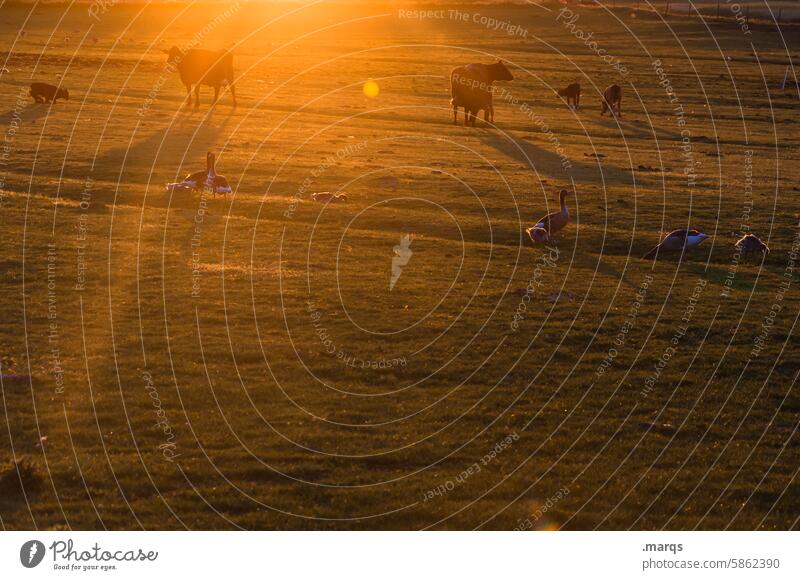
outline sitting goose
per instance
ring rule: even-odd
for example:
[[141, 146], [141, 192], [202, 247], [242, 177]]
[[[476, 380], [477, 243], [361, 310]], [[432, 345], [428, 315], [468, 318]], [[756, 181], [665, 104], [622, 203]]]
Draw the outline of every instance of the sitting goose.
[[660, 243], [642, 257], [648, 259], [656, 257], [659, 252], [675, 252], [693, 249], [705, 240], [708, 236], [694, 229], [688, 230], [683, 229], [673, 231], [666, 235]]
[[311, 197], [313, 201], [324, 203], [337, 203], [346, 202], [348, 199], [346, 193], [333, 193], [327, 191], [321, 192], [313, 193]]
[[205, 171], [200, 171], [194, 172], [188, 175], [180, 182], [170, 183], [166, 184], [166, 189], [173, 192], [200, 191], [211, 191], [216, 196], [217, 193], [226, 194], [232, 191], [225, 177], [217, 174], [215, 170], [215, 155], [211, 152], [207, 152], [207, 167]]
[[566, 196], [574, 192], [564, 189], [560, 190], [560, 210], [549, 214], [543, 217], [535, 224], [534, 228], [540, 228], [545, 230], [548, 235], [548, 240], [556, 233], [565, 227], [569, 223], [570, 215], [565, 200]]
[[755, 234], [746, 234], [735, 243], [735, 247], [741, 250], [745, 254], [751, 254], [755, 252], [760, 252], [765, 255], [770, 252], [766, 244], [761, 241]]
[[201, 188], [208, 176], [210, 167], [209, 164], [209, 157], [211, 154], [210, 151], [207, 155], [207, 168], [203, 171], [198, 171], [188, 174], [181, 182], [169, 183], [165, 186], [168, 191], [179, 192], [200, 190]]

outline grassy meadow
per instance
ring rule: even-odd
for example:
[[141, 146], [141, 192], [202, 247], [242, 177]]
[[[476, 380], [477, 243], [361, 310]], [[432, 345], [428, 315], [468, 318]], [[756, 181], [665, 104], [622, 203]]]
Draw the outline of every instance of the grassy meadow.
[[[0, 213], [2, 316], [0, 323], [0, 524], [3, 529], [796, 529], [800, 524], [798, 346], [800, 274], [794, 271], [800, 233], [800, 138], [797, 90], [779, 91], [789, 55], [797, 56], [799, 33], [682, 18], [576, 6], [571, 26], [559, 6], [430, 6], [442, 14], [415, 18], [410, 5], [268, 4], [253, 1], [227, 4], [112, 5], [92, 16], [86, 4], [2, 4], [0, 30], [5, 71], [0, 76]], [[185, 90], [161, 50], [191, 44], [234, 52], [238, 108], [225, 91], [212, 109], [210, 87], [203, 87], [200, 108], [184, 107]], [[516, 80], [497, 84], [494, 125], [453, 126], [448, 75], [454, 65], [505, 60]], [[209, 149], [235, 190], [229, 197], [166, 193], [164, 185], [202, 168]], [[550, 246], [532, 246], [524, 231], [557, 205], [561, 188], [576, 190], [567, 200], [573, 221]], [[669, 230], [690, 227], [714, 236], [689, 255], [640, 259]], [[33, 80], [68, 86], [71, 98], [51, 106], [34, 104], [26, 89]], [[767, 258], [737, 256], [732, 243], [749, 228], [772, 249]], [[623, 86], [622, 118], [600, 117], [600, 94], [612, 82]], [[583, 87], [581, 107], [575, 112], [553, 93], [576, 79]], [[390, 288], [395, 250], [408, 233], [411, 254]], [[310, 198], [318, 191], [346, 191], [347, 203], [325, 205]], [[367, 97], [362, 87], [371, 78], [380, 93]]]

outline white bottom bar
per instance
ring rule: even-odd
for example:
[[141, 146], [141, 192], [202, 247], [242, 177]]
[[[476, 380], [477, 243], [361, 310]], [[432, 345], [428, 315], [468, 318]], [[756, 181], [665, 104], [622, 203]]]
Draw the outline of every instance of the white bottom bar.
[[[94, 577], [115, 578], [167, 578], [169, 574], [198, 574], [198, 578], [235, 578], [254, 573], [260, 578], [317, 578], [351, 580], [454, 578], [459, 580], [501, 578], [669, 578], [800, 578], [798, 563], [798, 534], [787, 532], [455, 532], [116, 532], [5, 532], [0, 535], [0, 578]], [[27, 569], [21, 560], [37, 561], [37, 566]], [[32, 539], [42, 543], [31, 549]], [[132, 562], [124, 558], [144, 558]]]

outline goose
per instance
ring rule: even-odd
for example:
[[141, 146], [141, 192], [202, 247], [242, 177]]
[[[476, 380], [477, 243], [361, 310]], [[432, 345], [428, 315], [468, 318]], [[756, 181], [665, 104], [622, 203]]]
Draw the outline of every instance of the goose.
[[760, 252], [765, 255], [770, 252], [768, 246], [762, 242], [760, 238], [753, 234], [746, 234], [735, 243], [735, 247], [742, 251], [745, 254], [751, 254], [755, 252]]
[[199, 191], [205, 190], [211, 191], [216, 195], [217, 193], [226, 194], [232, 191], [225, 177], [217, 174], [215, 170], [215, 155], [211, 152], [207, 152], [207, 167], [205, 171], [199, 171], [188, 174], [182, 181], [173, 183], [168, 183], [166, 187], [168, 191], [176, 192]]
[[338, 194], [325, 191], [327, 192], [321, 192], [313, 193], [311, 197], [314, 201], [324, 203], [328, 202], [333, 203], [346, 202], [348, 198], [345, 193], [340, 193]]
[[563, 188], [560, 192], [560, 210], [547, 215], [538, 220], [534, 227], [544, 229], [548, 235], [548, 239], [567, 225], [570, 219], [570, 215], [565, 200], [567, 195], [574, 193]]
[[167, 191], [174, 192], [188, 192], [197, 190], [200, 188], [200, 184], [204, 182], [209, 172], [207, 171], [199, 171], [189, 174], [180, 182], [167, 183], [166, 186]]
[[212, 152], [208, 152], [207, 157], [207, 165], [208, 169], [207, 176], [204, 183], [206, 190], [211, 190], [215, 197], [217, 193], [224, 195], [232, 192], [232, 189], [229, 185], [227, 179], [223, 176], [216, 173], [215, 168], [215, 156]]
[[533, 227], [525, 229], [533, 244], [542, 243], [547, 243], [549, 240], [549, 236], [547, 230], [541, 227]]
[[675, 252], [693, 249], [710, 236], [693, 229], [688, 230], [682, 229], [673, 231], [667, 234], [659, 244], [642, 257], [645, 259], [650, 259], [656, 257], [660, 251], [669, 252]]

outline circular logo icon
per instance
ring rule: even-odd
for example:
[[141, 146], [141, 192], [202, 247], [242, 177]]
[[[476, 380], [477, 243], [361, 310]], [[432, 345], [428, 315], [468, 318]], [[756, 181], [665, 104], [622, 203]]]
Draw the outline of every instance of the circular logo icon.
[[20, 550], [20, 560], [23, 566], [27, 568], [33, 568], [40, 564], [45, 555], [45, 547], [43, 543], [37, 540], [30, 540], [23, 544]]

